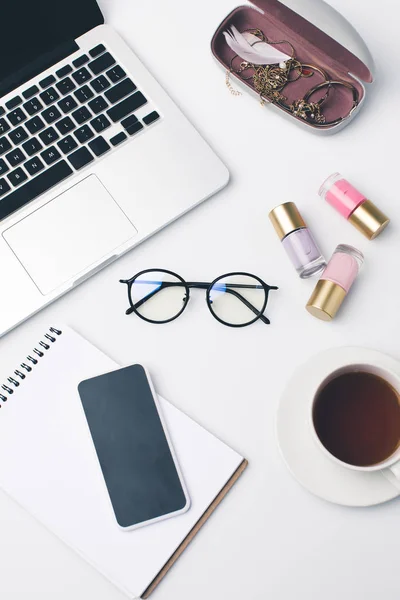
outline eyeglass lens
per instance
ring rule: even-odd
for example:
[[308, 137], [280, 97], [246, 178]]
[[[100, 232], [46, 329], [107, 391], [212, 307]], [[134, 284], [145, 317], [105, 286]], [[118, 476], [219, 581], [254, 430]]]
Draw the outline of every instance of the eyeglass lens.
[[211, 311], [217, 318], [225, 323], [238, 326], [248, 324], [255, 320], [265, 310], [266, 298], [266, 293], [262, 284], [255, 278], [249, 275], [233, 274], [219, 279], [215, 282], [207, 294], [207, 298]]
[[175, 275], [161, 271], [150, 271], [142, 274], [137, 277], [132, 284], [130, 292], [132, 304], [139, 315], [148, 320], [158, 322], [162, 322], [170, 320], [176, 317], [183, 309], [187, 301], [187, 296], [185, 283]]

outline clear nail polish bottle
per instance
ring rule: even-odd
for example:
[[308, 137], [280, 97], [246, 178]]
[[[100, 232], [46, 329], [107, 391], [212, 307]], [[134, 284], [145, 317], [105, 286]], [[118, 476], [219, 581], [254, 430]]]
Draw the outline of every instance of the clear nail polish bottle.
[[358, 275], [364, 260], [363, 254], [355, 248], [347, 245], [341, 244], [335, 250], [315, 288], [305, 308], [315, 317], [321, 320], [330, 321], [334, 318], [346, 296]]
[[285, 249], [292, 263], [300, 277], [305, 279], [321, 272], [326, 267], [326, 262], [319, 249], [311, 233], [296, 206], [293, 202], [288, 202], [274, 208], [269, 214], [269, 218]]

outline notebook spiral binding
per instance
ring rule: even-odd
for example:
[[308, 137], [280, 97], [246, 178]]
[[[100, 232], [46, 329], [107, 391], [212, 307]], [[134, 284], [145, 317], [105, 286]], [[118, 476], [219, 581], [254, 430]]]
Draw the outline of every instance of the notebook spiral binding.
[[53, 327], [50, 327], [48, 332], [43, 335], [43, 337], [46, 341], [41, 340], [37, 345], [41, 348], [33, 347], [32, 354], [37, 356], [38, 358], [29, 354], [26, 358], [26, 362], [22, 362], [19, 368], [14, 371], [13, 375], [8, 377], [5, 384], [4, 382], [0, 387], [0, 408], [2, 407], [2, 403], [6, 402], [14, 392], [21, 384], [21, 383], [32, 370], [34, 366], [38, 364], [39, 360], [44, 357], [46, 351], [50, 349], [52, 344], [56, 342], [58, 336], [62, 335], [62, 331]]

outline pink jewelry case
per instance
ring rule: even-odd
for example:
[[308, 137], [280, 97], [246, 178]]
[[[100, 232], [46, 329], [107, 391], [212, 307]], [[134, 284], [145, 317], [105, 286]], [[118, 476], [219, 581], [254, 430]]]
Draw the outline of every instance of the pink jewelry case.
[[[350, 89], [343, 86], [333, 85], [322, 108], [327, 124], [322, 126], [311, 122], [284, 109], [274, 103], [267, 103], [266, 108], [272, 111], [278, 111], [287, 118], [295, 121], [304, 128], [322, 134], [335, 133], [350, 123], [363, 106], [369, 86], [373, 80], [374, 65], [372, 57], [364, 41], [350, 23], [338, 12], [323, 0], [254, 0], [254, 2], [235, 8], [222, 22], [217, 29], [211, 41], [211, 49], [214, 56], [226, 72], [231, 70], [231, 62], [234, 58], [233, 68], [229, 75], [231, 84], [234, 89], [246, 90], [260, 99], [252, 78], [244, 80], [234, 72], [243, 60], [239, 58], [234, 59], [235, 54], [227, 44], [223, 32], [234, 25], [239, 32], [251, 29], [260, 29], [266, 36], [269, 42], [286, 41], [293, 45], [296, 59], [307, 65], [315, 65], [326, 71], [331, 81], [342, 81], [352, 85], [357, 90], [358, 98], [354, 107], [354, 94]], [[286, 86], [282, 92], [289, 104], [302, 99], [309, 89], [323, 81], [323, 76], [315, 70], [311, 77], [302, 77]], [[327, 88], [315, 93], [309, 101], [315, 102], [323, 97]], [[290, 53], [288, 44], [274, 45], [283, 52]]]

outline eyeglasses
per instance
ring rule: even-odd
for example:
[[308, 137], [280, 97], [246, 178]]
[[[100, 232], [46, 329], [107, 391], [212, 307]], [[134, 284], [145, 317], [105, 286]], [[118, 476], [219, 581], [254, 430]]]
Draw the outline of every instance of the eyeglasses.
[[130, 279], [119, 282], [128, 285], [128, 295], [130, 307], [126, 312], [127, 316], [134, 313], [142, 319], [151, 323], [167, 323], [174, 320], [182, 314], [188, 304], [190, 296], [190, 289], [201, 289], [206, 290], [206, 303], [212, 315], [222, 324], [233, 327], [241, 327], [249, 325], [260, 319], [264, 324], [270, 324], [269, 319], [264, 315], [270, 290], [277, 290], [277, 286], [270, 286], [258, 277], [249, 273], [241, 272], [228, 273], [217, 278], [210, 283], [202, 282], [187, 282], [180, 276], [172, 271], [161, 269], [149, 269], [140, 272]]

